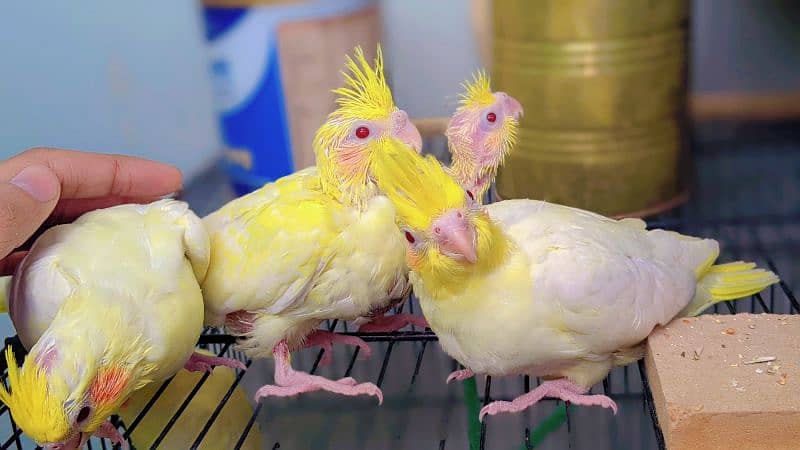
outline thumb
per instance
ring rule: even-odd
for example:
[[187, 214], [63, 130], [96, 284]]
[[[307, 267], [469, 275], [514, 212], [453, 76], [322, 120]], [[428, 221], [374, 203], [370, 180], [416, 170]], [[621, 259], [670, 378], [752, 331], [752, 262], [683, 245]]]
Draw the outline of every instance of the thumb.
[[34, 233], [53, 211], [59, 199], [61, 187], [59, 179], [53, 171], [45, 166], [36, 164], [25, 167], [8, 181], [0, 181], [0, 258], [4, 257], [27, 240]]

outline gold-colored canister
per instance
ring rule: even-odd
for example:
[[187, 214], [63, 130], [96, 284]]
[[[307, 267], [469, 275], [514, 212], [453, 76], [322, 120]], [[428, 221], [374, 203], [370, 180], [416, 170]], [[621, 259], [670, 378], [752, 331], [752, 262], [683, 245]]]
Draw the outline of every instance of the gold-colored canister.
[[500, 198], [536, 198], [591, 210], [608, 215], [619, 215], [645, 210], [674, 199], [682, 189], [680, 171], [685, 130], [688, 0], [494, 0], [492, 76], [495, 89], [505, 91], [521, 101], [526, 111], [520, 125], [519, 143], [497, 176], [497, 193]]

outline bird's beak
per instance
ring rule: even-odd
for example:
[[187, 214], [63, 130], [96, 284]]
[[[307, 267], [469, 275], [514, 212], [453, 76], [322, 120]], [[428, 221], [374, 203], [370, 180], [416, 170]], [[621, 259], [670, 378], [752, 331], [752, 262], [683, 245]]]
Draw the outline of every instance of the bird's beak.
[[464, 213], [459, 210], [451, 210], [436, 220], [432, 225], [432, 233], [438, 244], [441, 251], [446, 254], [452, 256], [459, 256], [471, 263], [477, 262], [475, 230], [474, 227], [469, 221]]
[[504, 93], [505, 94], [503, 99], [505, 111], [515, 119], [518, 120], [523, 116], [524, 112], [521, 103], [514, 98]]
[[416, 127], [409, 118], [406, 112], [402, 110], [397, 110], [392, 114], [393, 136], [402, 142], [410, 146], [419, 153], [422, 149], [422, 138], [420, 133]]

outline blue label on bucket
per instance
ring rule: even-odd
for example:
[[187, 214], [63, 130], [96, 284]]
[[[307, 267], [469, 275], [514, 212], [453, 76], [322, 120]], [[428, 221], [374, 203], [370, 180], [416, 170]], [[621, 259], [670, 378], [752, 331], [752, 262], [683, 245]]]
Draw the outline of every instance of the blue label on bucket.
[[210, 68], [215, 98], [221, 123], [221, 129], [226, 147], [226, 168], [240, 195], [294, 171], [292, 160], [289, 134], [280, 75], [278, 52], [272, 29], [245, 10], [217, 9], [208, 8], [205, 15], [211, 52]]
[[226, 168], [239, 196], [295, 171], [292, 155], [291, 143], [280, 70], [280, 58], [276, 33], [278, 26], [284, 22], [346, 13], [371, 4], [373, 0], [318, 0], [299, 5], [261, 6], [246, 8], [223, 8], [205, 7], [204, 12], [205, 26], [210, 56], [210, 71], [216, 106], [226, 149]]

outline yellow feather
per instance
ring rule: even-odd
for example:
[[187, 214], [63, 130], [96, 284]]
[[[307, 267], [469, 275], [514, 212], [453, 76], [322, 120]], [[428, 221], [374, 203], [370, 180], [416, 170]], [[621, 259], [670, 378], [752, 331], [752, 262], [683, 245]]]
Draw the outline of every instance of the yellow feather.
[[[364, 156], [356, 159], [354, 168], [348, 171], [344, 171], [338, 157], [343, 150], [340, 144], [347, 137], [356, 121], [363, 120], [388, 120], [397, 109], [384, 75], [383, 55], [379, 44], [374, 64], [374, 68], [370, 66], [360, 46], [355, 48], [355, 58], [346, 56], [346, 67], [349, 72], [343, 72], [346, 86], [332, 90], [337, 96], [336, 101], [339, 107], [330, 113], [326, 121], [317, 131], [314, 141], [314, 150], [321, 183], [324, 192], [346, 204], [363, 205], [374, 193], [367, 181], [368, 158]], [[375, 141], [359, 152], [364, 155], [374, 152]]]
[[20, 428], [24, 429], [29, 436], [40, 443], [57, 442], [65, 439], [70, 430], [70, 426], [65, 415], [60, 399], [65, 398], [67, 389], [62, 379], [55, 377], [48, 378], [43, 370], [33, 362], [33, 358], [26, 358], [21, 369], [18, 366], [13, 351], [9, 345], [6, 349], [5, 357], [8, 369], [8, 381], [10, 392], [0, 383], [0, 399], [10, 410], [14, 420]]
[[452, 293], [463, 289], [467, 277], [493, 270], [504, 262], [513, 247], [512, 243], [479, 205], [469, 206], [465, 191], [446, 171], [439, 161], [431, 155], [424, 156], [411, 152], [388, 149], [378, 155], [373, 168], [379, 188], [394, 203], [399, 224], [420, 233], [427, 233], [433, 221], [442, 214], [452, 209], [463, 209], [476, 229], [477, 242], [476, 251], [479, 260], [474, 264], [465, 263], [442, 254], [437, 247], [430, 246], [414, 261], [410, 262], [411, 269], [420, 274], [432, 296], [437, 297], [444, 291]]
[[461, 108], [478, 106], [482, 107], [490, 105], [494, 103], [495, 99], [491, 90], [490, 78], [483, 69], [473, 74], [473, 78], [472, 82], [466, 81], [462, 83], [465, 92], [460, 95], [461, 99]]
[[393, 202], [397, 211], [398, 220], [405, 225], [419, 231], [424, 231], [429, 228], [433, 220], [447, 210], [466, 207], [468, 197], [463, 189], [445, 170], [433, 155], [420, 155], [397, 146], [388, 147], [376, 155], [372, 171], [377, 181], [379, 189]]

